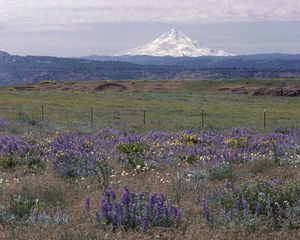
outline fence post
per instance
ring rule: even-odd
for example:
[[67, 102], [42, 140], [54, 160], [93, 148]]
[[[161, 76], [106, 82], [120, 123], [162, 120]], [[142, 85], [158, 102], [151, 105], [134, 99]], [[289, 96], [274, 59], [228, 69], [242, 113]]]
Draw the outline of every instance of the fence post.
[[203, 129], [204, 127], [204, 110], [202, 106], [201, 115], [201, 123]]
[[146, 124], [146, 109], [144, 107], [143, 114], [143, 123]]
[[90, 113], [90, 119], [91, 127], [93, 127], [94, 120], [93, 117], [93, 107], [91, 104]]
[[266, 115], [266, 110], [264, 108], [264, 127], [265, 129], [267, 125], [266, 120], [267, 122]]
[[44, 121], [44, 105], [42, 105], [41, 108], [41, 119], [43, 123]]

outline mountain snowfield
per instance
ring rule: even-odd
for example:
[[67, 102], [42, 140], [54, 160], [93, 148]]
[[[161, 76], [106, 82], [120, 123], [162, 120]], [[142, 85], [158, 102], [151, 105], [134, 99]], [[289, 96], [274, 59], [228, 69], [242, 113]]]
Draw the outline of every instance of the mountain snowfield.
[[223, 50], [216, 50], [204, 47], [199, 45], [197, 41], [194, 41], [183, 33], [175, 29], [173, 29], [168, 32], [162, 35], [158, 38], [151, 42], [143, 46], [135, 48], [117, 55], [116, 56], [130, 55], [131, 56], [143, 55], [163, 57], [161, 56], [183, 57], [190, 57], [213, 56], [235, 56], [235, 54], [227, 52]]

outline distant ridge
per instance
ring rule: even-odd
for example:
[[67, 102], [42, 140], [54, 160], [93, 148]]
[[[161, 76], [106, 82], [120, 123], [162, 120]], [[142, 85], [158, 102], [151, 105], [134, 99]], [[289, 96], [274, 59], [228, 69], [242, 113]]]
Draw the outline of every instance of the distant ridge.
[[[228, 57], [212, 56], [190, 57], [183, 57], [161, 56], [163, 57], [157, 56], [152, 56], [140, 55], [132, 56], [128, 55], [120, 56], [103, 56], [93, 55], [82, 57], [82, 59], [97, 61], [118, 61], [129, 62], [139, 64], [152, 64], [165, 65], [184, 64], [191, 63], [189, 62], [207, 64], [207, 67], [211, 65], [212, 62], [223, 62], [228, 61], [226, 62], [238, 61], [248, 61], [252, 60], [259, 61], [266, 60], [270, 62], [276, 60], [281, 62], [289, 60], [300, 60], [300, 54], [290, 54], [273, 53], [269, 54], [264, 54], [244, 55], [240, 55]], [[239, 63], [244, 66], [243, 62]], [[272, 69], [272, 66], [268, 67]]]
[[[272, 78], [300, 78], [300, 59], [297, 55], [282, 57], [286, 55], [271, 55], [224, 57], [168, 57], [134, 56], [108, 57], [99, 57], [104, 61], [97, 61], [85, 59], [39, 56], [25, 56], [11, 55], [1, 51], [0, 58], [0, 86], [4, 86], [25, 83], [34, 83], [42, 81], [54, 81], [65, 82], [70, 81], [74, 82], [86, 80], [94, 81], [103, 80], [183, 80], [188, 79], [193, 80], [216, 79], [235, 79], [248, 78], [246, 79], [261, 78], [265, 79]], [[94, 56], [93, 58], [99, 58]]]
[[11, 55], [5, 52], [1, 51], [0, 52], [0, 57], [7, 57]]

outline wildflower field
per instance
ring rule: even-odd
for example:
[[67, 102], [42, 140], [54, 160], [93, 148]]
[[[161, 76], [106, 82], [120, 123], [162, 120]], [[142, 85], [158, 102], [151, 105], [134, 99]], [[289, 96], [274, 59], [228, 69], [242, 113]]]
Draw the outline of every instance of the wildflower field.
[[[299, 98], [254, 97], [225, 95], [212, 93], [200, 94], [184, 92], [150, 94], [145, 92], [101, 93], [78, 93], [74, 95], [58, 93], [11, 93], [2, 91], [0, 111], [0, 239], [57, 239], [61, 240], [116, 239], [300, 239], [300, 157]], [[91, 105], [101, 107], [102, 115], [90, 122], [89, 109]], [[72, 121], [74, 111], [82, 113], [83, 105], [89, 106], [86, 114]], [[58, 115], [49, 112], [50, 106], [70, 110]], [[263, 109], [273, 113], [268, 119], [267, 126], [263, 127]], [[203, 126], [200, 111], [202, 105], [207, 107]], [[121, 113], [132, 109], [135, 121]], [[143, 123], [143, 108], [152, 109], [148, 115]], [[43, 120], [39, 112], [41, 103], [45, 105]], [[213, 122], [213, 116], [218, 116]]]

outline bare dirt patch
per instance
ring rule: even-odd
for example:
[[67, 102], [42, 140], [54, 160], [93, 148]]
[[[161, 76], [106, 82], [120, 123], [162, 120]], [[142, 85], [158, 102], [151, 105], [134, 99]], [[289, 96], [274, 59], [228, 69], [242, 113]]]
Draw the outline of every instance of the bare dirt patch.
[[15, 87], [15, 90], [22, 91], [31, 91], [35, 89], [35, 87], [33, 86], [19, 86]]
[[141, 87], [141, 91], [150, 92], [175, 92], [180, 90], [183, 89], [186, 83], [180, 82], [159, 82], [157, 83], [145, 84], [145, 85]]
[[67, 83], [45, 82], [40, 82], [42, 83], [35, 84], [31, 84], [18, 86], [14, 86], [9, 88], [9, 91], [52, 91], [67, 92], [65, 91], [72, 92], [91, 92], [112, 91], [119, 92], [128, 90], [126, 84], [115, 83], [87, 82], [83, 82], [76, 84], [65, 82]]
[[293, 97], [300, 96], [300, 85], [287, 85], [289, 86], [279, 87], [253, 87], [237, 86], [229, 87], [227, 86], [218, 88], [218, 91], [229, 92], [236, 94], [242, 94], [254, 96], [286, 96]]
[[95, 91], [123, 91], [127, 90], [127, 87], [125, 85], [116, 83], [107, 83], [99, 85], [94, 88]]

